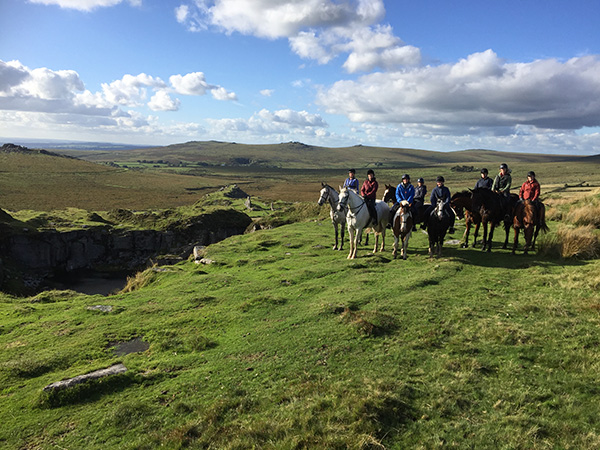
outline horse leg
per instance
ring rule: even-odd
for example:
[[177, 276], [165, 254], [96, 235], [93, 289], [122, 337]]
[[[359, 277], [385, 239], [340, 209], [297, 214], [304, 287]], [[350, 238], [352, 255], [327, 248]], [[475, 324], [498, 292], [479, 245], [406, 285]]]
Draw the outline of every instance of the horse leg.
[[398, 245], [399, 243], [399, 238], [398, 236], [394, 234], [394, 239], [393, 250], [392, 255], [395, 260], [397, 256]]
[[480, 222], [476, 224], [474, 232], [473, 241], [473, 248], [477, 247], [476, 246], [477, 239], [481, 223], [482, 222]]
[[338, 227], [337, 223], [333, 222], [332, 224], [333, 224], [335, 235], [335, 244], [333, 248], [333, 250], [338, 250]]
[[471, 226], [471, 224], [470, 222], [466, 222], [466, 229], [463, 235], [463, 242], [461, 246], [461, 248], [468, 248], [468, 244], [469, 234]]
[[341, 251], [342, 251], [344, 242], [345, 226], [342, 224], [340, 224], [340, 242], [338, 250]]
[[386, 227], [383, 227], [383, 230], [381, 234], [382, 241], [381, 243], [380, 252], [384, 252], [385, 250], [385, 239]]
[[504, 221], [505, 236], [505, 240], [502, 248], [505, 249], [509, 248], [508, 247], [508, 245], [510, 226], [510, 222], [506, 221]]
[[492, 221], [490, 228], [489, 236], [488, 241], [487, 248], [487, 252], [491, 252], [493, 236], [495, 227], [495, 225]]
[[354, 254], [355, 254], [355, 249], [357, 238], [358, 236], [353, 228], [349, 227], [348, 228], [350, 250], [347, 259], [352, 259]]
[[488, 227], [488, 223], [482, 221], [483, 229], [483, 245], [481, 250], [484, 251], [486, 250], [487, 245]]
[[408, 234], [403, 237], [402, 246], [402, 256], [405, 261], [407, 258], [407, 250], [408, 242], [410, 235], [410, 231]]
[[520, 229], [519, 226], [515, 225], [514, 228], [514, 239], [512, 251], [513, 256], [516, 252], [516, 251], [518, 244], [518, 237]]

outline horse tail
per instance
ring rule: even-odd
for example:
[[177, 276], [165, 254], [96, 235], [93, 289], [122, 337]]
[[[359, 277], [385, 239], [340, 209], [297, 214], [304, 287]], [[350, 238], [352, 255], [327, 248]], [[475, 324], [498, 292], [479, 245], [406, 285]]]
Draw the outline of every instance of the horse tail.
[[546, 223], [545, 218], [545, 206], [542, 202], [540, 205], [540, 221], [539, 219], [540, 225], [540, 230], [544, 233], [546, 233], [550, 231], [550, 230]]

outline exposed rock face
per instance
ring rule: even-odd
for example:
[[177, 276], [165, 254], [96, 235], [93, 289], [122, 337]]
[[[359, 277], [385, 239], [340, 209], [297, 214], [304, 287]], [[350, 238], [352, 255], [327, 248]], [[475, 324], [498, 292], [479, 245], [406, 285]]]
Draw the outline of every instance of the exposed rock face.
[[108, 268], [123, 270], [133, 270], [146, 266], [150, 258], [166, 253], [191, 253], [194, 245], [208, 245], [237, 234], [242, 234], [252, 221], [246, 214], [231, 210], [207, 214], [173, 224], [163, 231], [151, 230], [117, 230], [109, 227], [78, 230], [65, 232], [49, 231], [0, 234], [0, 257], [4, 263], [0, 265], [0, 289], [3, 289], [2, 280], [3, 267], [5, 272], [9, 261], [11, 267], [17, 267], [20, 272], [29, 276], [33, 274], [42, 279], [79, 270], [99, 270]]

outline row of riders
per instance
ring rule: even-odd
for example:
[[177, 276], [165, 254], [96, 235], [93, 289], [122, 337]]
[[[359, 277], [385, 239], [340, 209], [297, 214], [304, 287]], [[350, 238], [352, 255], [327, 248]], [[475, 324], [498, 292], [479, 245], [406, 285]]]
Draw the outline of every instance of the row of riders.
[[[539, 231], [547, 231], [543, 202], [539, 200], [540, 186], [532, 170], [527, 175], [527, 180], [522, 185], [518, 196], [510, 193], [512, 181], [511, 172], [506, 164], [501, 164], [498, 175], [492, 180], [487, 169], [481, 169], [481, 177], [477, 182], [474, 189], [460, 192], [452, 196], [442, 175], [437, 177], [436, 184], [430, 195], [430, 204], [425, 203], [427, 188], [422, 177], [417, 180], [417, 187], [412, 186], [409, 174], [404, 174], [399, 186], [386, 185], [382, 200], [377, 200], [378, 183], [373, 170], [368, 170], [366, 179], [360, 188], [355, 170], [351, 169], [339, 193], [323, 182], [319, 205], [329, 201], [331, 208], [330, 214], [335, 231], [335, 249], [342, 249], [344, 237], [343, 224], [347, 224], [350, 240], [350, 252], [347, 258], [355, 258], [357, 245], [363, 229], [370, 227], [375, 233], [375, 253], [378, 243], [378, 236], [382, 235], [381, 252], [384, 248], [385, 228], [392, 228], [395, 237], [393, 255], [397, 256], [398, 244], [402, 242], [401, 255], [405, 260], [409, 236], [419, 222], [429, 237], [429, 256], [440, 255], [446, 232], [453, 234], [455, 217], [464, 218], [466, 226], [462, 247], [467, 247], [471, 227], [475, 225], [473, 247], [475, 247], [479, 229], [483, 224], [483, 235], [482, 250], [491, 251], [494, 227], [503, 222], [506, 234], [503, 248], [507, 248], [509, 230], [512, 225], [515, 231], [513, 254], [517, 247], [519, 230], [523, 228], [526, 242], [524, 252], [534, 247]], [[341, 225], [341, 242], [338, 247], [338, 225]], [[387, 205], [393, 201], [392, 209]]]

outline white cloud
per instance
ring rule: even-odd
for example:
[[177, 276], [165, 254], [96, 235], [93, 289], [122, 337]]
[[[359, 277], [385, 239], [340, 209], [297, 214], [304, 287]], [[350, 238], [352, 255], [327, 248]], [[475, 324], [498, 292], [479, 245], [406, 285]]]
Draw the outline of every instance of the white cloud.
[[186, 95], [205, 95], [206, 91], [210, 89], [210, 87], [206, 81], [204, 73], [200, 72], [195, 72], [193, 73], [189, 73], [183, 76], [181, 75], [174, 75], [169, 78], [169, 80], [176, 93]]
[[155, 95], [151, 97], [148, 107], [154, 111], [177, 111], [179, 108], [181, 103], [179, 99], [172, 99], [168, 92], [164, 90], [158, 90]]
[[[56, 5], [65, 9], [74, 9], [82, 11], [90, 11], [102, 7], [111, 7], [123, 3], [124, 0], [27, 0], [31, 3], [34, 3], [46, 5]], [[141, 6], [143, 0], [127, 0], [127, 2], [133, 6]]]
[[429, 127], [431, 132], [438, 130], [439, 134], [456, 133], [459, 129], [469, 134], [488, 133], [490, 129], [503, 130], [504, 134], [511, 133], [516, 125], [530, 125], [540, 129], [575, 129], [600, 125], [600, 59], [596, 56], [586, 56], [563, 62], [552, 59], [535, 61], [528, 63], [504, 63], [493, 52], [489, 51], [474, 54], [452, 65], [429, 66], [396, 72], [369, 74], [355, 81], [339, 81], [318, 94], [318, 101], [330, 113], [344, 115], [354, 122], [413, 124], [421, 129]]
[[349, 58], [343, 66], [350, 72], [365, 71], [378, 67], [387, 69], [420, 63], [420, 51], [414, 47], [406, 46], [398, 37], [394, 36], [391, 27], [378, 24], [386, 14], [383, 0], [197, 0], [193, 3], [183, 4], [176, 9], [176, 19], [193, 31], [214, 27], [228, 34], [235, 32], [267, 39], [288, 38], [291, 49], [302, 58], [314, 60], [323, 65], [342, 53], [349, 53]]
[[221, 87], [214, 87], [211, 91], [212, 96], [217, 100], [224, 101], [229, 101], [227, 100], [236, 101], [237, 99], [237, 95], [233, 92], [228, 92], [225, 88]]
[[235, 93], [227, 91], [226, 89], [220, 86], [207, 83], [203, 72], [195, 72], [184, 75], [172, 75], [169, 80], [175, 92], [184, 95], [205, 95], [207, 91], [210, 91], [213, 97], [218, 100], [237, 100], [237, 96]]
[[328, 136], [327, 123], [319, 114], [311, 114], [305, 111], [294, 111], [289, 109], [274, 111], [264, 109], [247, 118], [208, 119], [210, 135], [213, 139], [249, 142], [260, 141], [283, 141], [311, 139]]
[[13, 61], [5, 62], [0, 60], [0, 93], [7, 93], [11, 91], [13, 87], [17, 86], [23, 83], [30, 75], [29, 71], [17, 61]]
[[109, 104], [132, 106], [142, 106], [147, 96], [147, 87], [155, 89], [164, 89], [167, 85], [159, 78], [155, 78], [146, 74], [142, 73], [135, 76], [128, 74], [124, 75], [122, 79], [107, 83], [102, 84], [103, 95]]
[[270, 97], [274, 94], [274, 90], [272, 89], [264, 89], [260, 91], [261, 96]]

